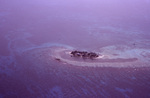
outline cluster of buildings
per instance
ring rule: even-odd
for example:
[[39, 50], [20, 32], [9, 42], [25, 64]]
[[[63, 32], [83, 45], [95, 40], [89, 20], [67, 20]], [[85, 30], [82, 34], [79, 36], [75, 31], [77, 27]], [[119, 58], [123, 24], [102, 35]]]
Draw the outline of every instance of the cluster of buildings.
[[75, 51], [77, 50], [73, 51], [72, 50], [71, 55], [74, 57], [78, 57], [87, 58], [94, 59], [92, 58], [97, 58], [99, 55], [93, 52], [79, 51]]

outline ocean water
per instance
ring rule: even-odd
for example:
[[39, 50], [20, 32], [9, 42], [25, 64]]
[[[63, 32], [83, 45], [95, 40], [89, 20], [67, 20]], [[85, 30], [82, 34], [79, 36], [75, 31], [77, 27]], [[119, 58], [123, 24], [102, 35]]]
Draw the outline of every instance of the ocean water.
[[[68, 0], [64, 1], [58, 0], [17, 0], [7, 0], [3, 1], [0, 1], [0, 98], [146, 98], [150, 97], [150, 32], [150, 12], [150, 1], [148, 0], [104, 0], [74, 0], [70, 1]], [[57, 51], [62, 49], [65, 49], [69, 51], [75, 50], [88, 51], [99, 53], [104, 56], [105, 62], [100, 62], [96, 63], [96, 60], [84, 60], [80, 58], [74, 60], [63, 51]]]

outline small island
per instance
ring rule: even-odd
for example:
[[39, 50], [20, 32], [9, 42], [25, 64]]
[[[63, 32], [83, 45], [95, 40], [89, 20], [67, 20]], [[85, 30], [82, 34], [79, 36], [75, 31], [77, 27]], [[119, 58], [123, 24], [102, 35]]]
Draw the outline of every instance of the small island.
[[[54, 59], [65, 64], [77, 65], [76, 66], [89, 66], [89, 67], [128, 67], [133, 65], [137, 65], [137, 64], [145, 64], [145, 63], [142, 63], [138, 57], [133, 56], [129, 55], [129, 58], [127, 54], [128, 54], [128, 52], [121, 52], [117, 50], [117, 51], [116, 50], [115, 51], [112, 49], [109, 51], [106, 49], [108, 51], [108, 53], [106, 51], [101, 51], [101, 53], [98, 52], [98, 53], [97, 52], [80, 51], [80, 50], [75, 50], [70, 48], [67, 48], [67, 47], [52, 47], [50, 51], [50, 55], [52, 57], [52, 59]], [[120, 54], [118, 53], [118, 55], [113, 55], [118, 52], [117, 51], [120, 52]], [[125, 53], [126, 55], [124, 55]], [[126, 53], [127, 53], [127, 54]]]
[[99, 57], [99, 55], [93, 52], [82, 51], [78, 51], [76, 50], [74, 51], [73, 51], [69, 54], [71, 54], [71, 57], [77, 57], [88, 58], [93, 59]]

